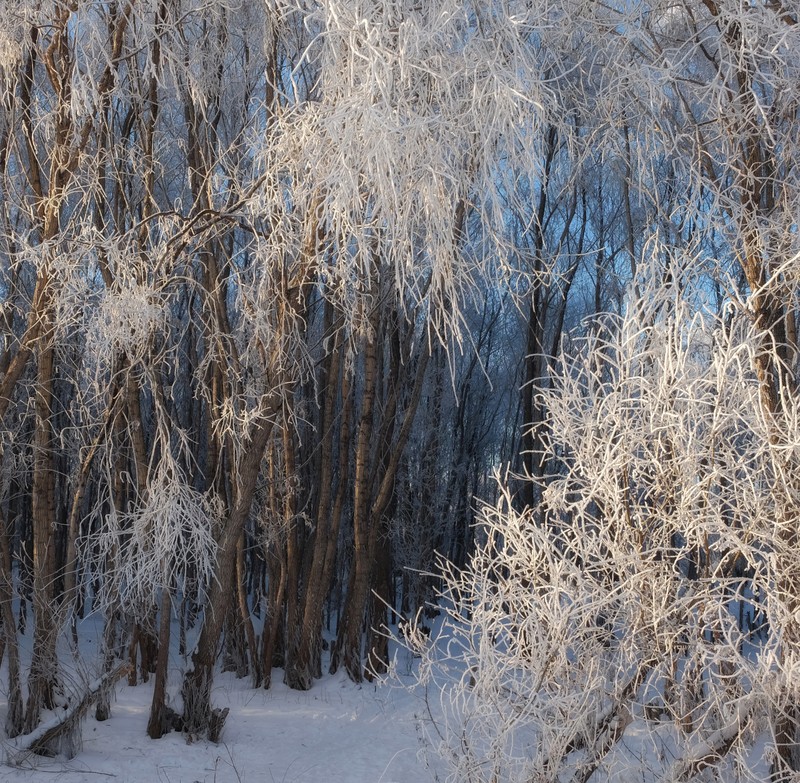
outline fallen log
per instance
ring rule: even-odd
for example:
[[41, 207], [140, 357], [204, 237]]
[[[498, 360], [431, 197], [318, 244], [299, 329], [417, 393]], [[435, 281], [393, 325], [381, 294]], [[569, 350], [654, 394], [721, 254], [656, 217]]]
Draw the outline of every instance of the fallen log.
[[51, 756], [63, 754], [68, 758], [74, 757], [81, 748], [80, 725], [89, 708], [104, 688], [111, 687], [121, 678], [128, 673], [129, 663], [124, 663], [89, 684], [85, 691], [75, 695], [67, 706], [58, 710], [56, 715], [39, 725], [31, 732], [9, 741], [5, 744], [5, 763], [10, 766], [18, 766], [32, 754]]

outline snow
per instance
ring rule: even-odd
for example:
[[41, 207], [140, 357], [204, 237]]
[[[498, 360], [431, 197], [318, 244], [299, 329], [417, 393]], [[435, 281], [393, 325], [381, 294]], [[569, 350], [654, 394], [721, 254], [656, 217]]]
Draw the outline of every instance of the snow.
[[[181, 733], [171, 733], [159, 740], [148, 739], [146, 731], [154, 680], [130, 688], [124, 679], [117, 687], [110, 720], [97, 723], [92, 709], [83, 724], [83, 749], [71, 760], [27, 756], [18, 768], [0, 765], [0, 783], [85, 783], [115, 780], [125, 783], [367, 783], [423, 783], [433, 779], [420, 757], [416, 715], [421, 707], [413, 692], [387, 685], [352, 684], [343, 673], [321, 678], [309, 692], [292, 691], [282, 683], [282, 670], [275, 669], [271, 689], [253, 689], [249, 678], [238, 679], [231, 673], [219, 673], [214, 681], [213, 706], [231, 708], [219, 745], [203, 740], [189, 744]], [[178, 694], [183, 658], [173, 653], [169, 694]], [[7, 669], [0, 669], [0, 727], [6, 712]], [[81, 646], [89, 649], [97, 644], [96, 630], [83, 626]], [[22, 655], [28, 658], [30, 638], [22, 638]], [[92, 655], [85, 655], [78, 668], [87, 666]], [[2, 740], [3, 758], [10, 742]], [[65, 665], [70, 659], [69, 654], [60, 656]]]
[[[50, 759], [30, 754], [21, 758], [18, 767], [0, 765], [0, 783], [91, 783], [105, 780], [133, 783], [420, 783], [443, 779], [456, 769], [437, 756], [436, 730], [448, 728], [447, 717], [459, 718], [462, 705], [451, 690], [464, 676], [463, 663], [448, 656], [447, 637], [439, 637], [443, 617], [433, 621], [431, 653], [448, 667], [425, 686], [413, 683], [412, 673], [421, 662], [404, 649], [398, 649], [395, 675], [390, 684], [353, 684], [343, 672], [317, 680], [310, 691], [293, 691], [282, 683], [283, 671], [275, 669], [270, 690], [252, 688], [249, 678], [237, 679], [233, 673], [218, 673], [214, 681], [213, 705], [230, 710], [219, 745], [202, 740], [189, 744], [182, 734], [173, 732], [156, 741], [145, 735], [154, 682], [129, 687], [124, 679], [118, 684], [110, 720], [97, 723], [92, 709], [83, 723], [83, 749], [72, 759]], [[674, 725], [670, 720], [646, 724], [638, 706], [623, 738], [592, 776], [593, 783], [630, 783], [633, 779], [653, 783], [679, 777], [683, 769]], [[96, 616], [80, 624], [81, 656], [74, 660], [63, 638], [60, 658], [67, 682], [92, 682], [96, 677], [101, 624]], [[761, 724], [751, 727], [753, 735], [746, 766], [752, 774], [739, 776], [731, 760], [721, 765], [723, 781], [767, 780], [766, 734]], [[174, 628], [169, 689], [174, 699], [179, 691], [185, 659], [177, 653]], [[6, 716], [7, 669], [0, 666], [0, 727]], [[744, 700], [730, 725], [721, 731], [737, 730], [744, 721], [748, 702]], [[21, 654], [25, 665], [30, 661], [31, 632], [21, 638]], [[709, 745], [693, 744], [688, 759], [703, 757]], [[0, 761], [16, 743], [0, 739]], [[460, 733], [467, 725], [456, 721], [448, 726]], [[419, 721], [429, 716], [435, 718], [437, 726]], [[474, 780], [489, 780], [478, 772]], [[705, 739], [715, 744], [715, 733]]]
[[84, 723], [84, 749], [69, 762], [30, 756], [21, 769], [0, 766], [0, 780], [4, 783], [37, 783], [51, 779], [63, 783], [81, 783], [113, 778], [128, 783], [307, 783], [321, 781], [332, 783], [404, 783], [432, 779], [419, 759], [413, 696], [388, 686], [354, 685], [343, 675], [322, 678], [309, 692], [292, 691], [278, 681], [270, 690], [253, 689], [247, 679], [238, 680], [231, 674], [219, 674], [215, 682], [214, 705], [231, 708], [219, 746], [202, 740], [189, 745], [181, 734], [171, 733], [159, 740], [150, 740], [145, 733], [153, 683], [133, 687], [120, 683], [110, 719], [99, 724], [91, 714]]

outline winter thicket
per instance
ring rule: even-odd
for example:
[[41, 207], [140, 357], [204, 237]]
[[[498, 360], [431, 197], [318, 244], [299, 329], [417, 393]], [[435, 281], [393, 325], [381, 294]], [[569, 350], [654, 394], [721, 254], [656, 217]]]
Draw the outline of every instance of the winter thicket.
[[444, 715], [427, 732], [433, 749], [447, 761], [454, 780], [587, 780], [609, 774], [634, 774], [648, 780], [684, 780], [714, 769], [720, 780], [759, 780], [765, 773], [764, 757], [779, 771], [777, 733], [763, 750], [753, 747], [783, 715], [791, 713], [796, 692], [796, 660], [786, 643], [797, 619], [793, 595], [785, 589], [786, 576], [798, 569], [798, 548], [779, 534], [795, 523], [797, 498], [793, 457], [799, 438], [797, 402], [787, 399], [781, 436], [773, 437], [774, 423], [761, 407], [759, 383], [753, 369], [759, 339], [747, 319], [699, 315], [652, 292], [656, 307], [631, 308], [624, 316], [603, 321], [601, 330], [586, 337], [544, 394], [551, 434], [544, 438], [541, 457], [550, 467], [537, 508], [518, 510], [507, 492], [483, 511], [474, 556], [463, 571], [445, 565], [442, 605], [447, 609], [441, 643], [446, 652], [416, 640], [422, 656], [422, 678]]
[[[5, 733], [29, 735], [63, 695], [62, 652], [88, 612], [102, 613], [106, 630], [97, 675], [111, 675], [125, 659], [130, 685], [156, 674], [149, 735], [180, 725], [189, 735], [218, 737], [224, 718], [210, 701], [218, 664], [268, 688], [276, 666], [291, 688], [310, 689], [325, 663], [357, 680], [382, 674], [389, 664], [388, 628], [444, 604], [450, 656], [424, 655], [422, 673], [447, 672], [441, 750], [458, 780], [601, 780], [636, 737], [662, 748], [660, 771], [643, 749], [638, 762], [649, 775], [747, 777], [756, 741], [767, 748], [775, 782], [800, 772], [800, 698], [796, 670], [800, 630], [797, 548], [796, 312], [800, 29], [796, 5], [778, 0], [657, 0], [631, 3], [306, 0], [12, 0], [0, 18], [0, 602], [8, 703]], [[182, 683], [167, 680], [172, 617], [186, 664]], [[19, 635], [32, 634], [34, 659], [21, 665]], [[96, 713], [109, 715], [108, 687], [102, 687]], [[180, 696], [181, 715], [167, 707], [167, 692]]]

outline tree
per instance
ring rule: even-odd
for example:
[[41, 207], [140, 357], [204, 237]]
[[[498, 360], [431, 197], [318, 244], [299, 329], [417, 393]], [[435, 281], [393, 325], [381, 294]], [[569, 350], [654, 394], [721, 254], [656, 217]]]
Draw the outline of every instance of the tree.
[[[796, 513], [792, 474], [784, 444], [797, 442], [797, 427], [787, 426], [781, 446], [771, 437], [772, 420], [762, 406], [758, 366], [760, 334], [740, 308], [731, 322], [692, 310], [673, 287], [631, 305], [625, 316], [607, 321], [603, 336], [588, 335], [577, 355], [565, 357], [552, 389], [543, 393], [549, 414], [545, 459], [559, 470], [542, 481], [542, 508], [517, 511], [508, 491], [481, 512], [480, 545], [463, 571], [446, 566], [440, 605], [447, 609], [444, 637], [434, 646], [419, 637], [422, 679], [441, 699], [444, 721], [427, 735], [449, 767], [451, 781], [588, 780], [599, 770], [627, 769], [626, 776], [657, 780], [685, 780], [709, 768], [725, 779], [760, 780], [766, 771], [751, 751], [768, 718], [791, 708], [793, 668], [786, 663], [794, 597], [783, 589], [787, 561], [796, 569], [798, 556], [775, 521]], [[665, 753], [636, 755], [643, 731]], [[772, 757], [782, 752], [779, 724], [772, 723]], [[786, 399], [794, 423], [797, 401]]]
[[[495, 500], [490, 471], [510, 461], [532, 478], [515, 486], [516, 512], [545, 516], [553, 474], [569, 466], [548, 439], [559, 397], [580, 333], [611, 345], [618, 329], [601, 311], [633, 317], [644, 293], [678, 289], [683, 318], [745, 297], [754, 319], [755, 371], [774, 449], [789, 449], [796, 364], [796, 100], [798, 25], [793, 11], [770, 2], [529, 3], [520, 1], [403, 3], [168, 0], [105, 3], [17, 0], [0, 20], [0, 417], [2, 421], [0, 575], [4, 653], [9, 655], [9, 734], [34, 729], [42, 709], [60, 696], [56, 636], [94, 606], [107, 613], [102, 670], [112, 672], [123, 648], [145, 677], [158, 668], [151, 733], [161, 731], [171, 613], [180, 606], [183, 649], [187, 623], [202, 624], [182, 685], [184, 727], [192, 734], [221, 729], [209, 696], [219, 649], [239, 674], [268, 685], [274, 660], [292, 687], [309, 688], [322, 671], [323, 621], [337, 638], [331, 661], [357, 680], [387, 665], [383, 626], [423, 604], [435, 580], [404, 574], [410, 544], [435, 531], [415, 566], [428, 569], [437, 547], [462, 565], [470, 560], [474, 496]], [[13, 599], [18, 593], [22, 627], [31, 602], [36, 653], [23, 709]], [[775, 719], [781, 754], [774, 773], [796, 766], [794, 707]], [[183, 559], [161, 546], [174, 535], [197, 544]], [[638, 324], [645, 331], [675, 314], [649, 308]], [[792, 550], [789, 505], [776, 558]], [[797, 595], [789, 554], [780, 593]], [[267, 613], [260, 639], [255, 614]], [[109, 714], [103, 690], [97, 714]]]

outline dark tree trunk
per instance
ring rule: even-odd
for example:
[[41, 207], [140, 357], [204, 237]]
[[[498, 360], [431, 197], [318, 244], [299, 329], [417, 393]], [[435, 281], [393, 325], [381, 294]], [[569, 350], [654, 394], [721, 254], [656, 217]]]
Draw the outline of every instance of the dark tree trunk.
[[371, 623], [368, 630], [367, 645], [367, 660], [365, 668], [365, 678], [371, 681], [388, 671], [389, 661], [387, 614], [390, 597], [389, 593], [392, 564], [388, 525], [384, 521], [381, 525], [382, 530], [378, 542], [375, 569], [374, 589], [370, 613]]
[[268, 603], [261, 643], [261, 663], [263, 688], [269, 688], [271, 684], [271, 673], [276, 661], [276, 651], [280, 649], [284, 643], [283, 628], [284, 617], [283, 604], [286, 586], [286, 573], [282, 559], [273, 553], [266, 554], [270, 562], [269, 573]]
[[[363, 402], [356, 457], [356, 466], [354, 500], [354, 558], [340, 630], [331, 659], [331, 673], [335, 672], [340, 664], [344, 665], [350, 678], [355, 682], [361, 682], [363, 677], [361, 652], [362, 632], [369, 597], [381, 522], [392, 497], [396, 476], [421, 397], [427, 367], [431, 354], [424, 345], [417, 360], [416, 373], [410, 398], [403, 414], [403, 420], [380, 476], [363, 474], [359, 477], [359, 464], [366, 471], [366, 460], [369, 454], [369, 438], [372, 432], [372, 401], [366, 416]], [[370, 356], [371, 350], [368, 343], [365, 361], [365, 392], [376, 379], [368, 368], [377, 366]], [[370, 504], [367, 489], [371, 478], [377, 486]]]
[[213, 681], [213, 671], [224, 620], [235, 597], [235, 566], [237, 546], [248, 518], [262, 459], [272, 428], [273, 415], [277, 406], [265, 401], [262, 415], [255, 426], [246, 451], [239, 467], [239, 489], [234, 506], [225, 523], [219, 543], [217, 562], [205, 608], [202, 628], [196, 649], [192, 656], [192, 665], [185, 675], [182, 688], [184, 730], [192, 736], [207, 732], [211, 724], [212, 714], [210, 693]]
[[170, 640], [171, 606], [171, 598], [169, 588], [165, 585], [162, 589], [160, 612], [158, 643], [158, 650], [155, 675], [155, 681], [147, 732], [151, 739], [158, 739], [171, 730], [166, 705], [166, 691], [168, 672]]
[[369, 463], [370, 449], [373, 431], [373, 412], [378, 382], [378, 326], [377, 315], [373, 314], [371, 320], [372, 334], [365, 339], [363, 378], [364, 382], [355, 457], [353, 515], [354, 542], [353, 563], [344, 611], [331, 661], [330, 672], [335, 673], [342, 664], [353, 682], [362, 681], [361, 648], [361, 637], [367, 600], [369, 593], [372, 567], [370, 545], [370, 527], [375, 521], [369, 517], [370, 506], [369, 489], [370, 467]]
[[340, 349], [337, 343], [329, 369], [323, 425], [326, 429], [322, 447], [321, 482], [313, 556], [305, 590], [302, 619], [295, 650], [286, 672], [286, 682], [290, 687], [305, 690], [311, 687], [314, 678], [321, 676], [321, 650], [324, 603], [331, 587], [342, 513], [349, 480], [349, 460], [352, 401], [349, 379], [346, 372], [341, 374], [341, 391], [342, 409], [339, 436], [338, 464], [339, 470], [338, 488], [331, 507], [333, 472], [333, 407], [337, 393], [340, 365]]
[[[37, 726], [42, 709], [52, 709], [54, 705], [54, 693], [58, 679], [58, 662], [56, 652], [58, 628], [54, 606], [53, 582], [55, 574], [55, 546], [54, 537], [55, 503], [54, 468], [52, 456], [52, 436], [51, 415], [53, 396], [54, 355], [52, 346], [45, 345], [40, 349], [35, 397], [36, 426], [34, 440], [34, 471], [32, 492], [33, 552], [33, 593], [34, 627], [33, 654], [28, 681], [28, 699], [26, 711], [25, 732], [30, 733]], [[44, 333], [49, 335], [51, 330], [48, 326]]]
[[255, 632], [248, 604], [245, 553], [245, 533], [244, 530], [238, 542], [236, 564], [236, 579], [238, 620], [243, 630], [246, 647], [246, 652], [254, 687], [260, 686], [262, 677], [261, 672], [261, 666]]
[[6, 519], [0, 513], [0, 608], [2, 623], [2, 631], [5, 637], [5, 649], [8, 662], [8, 689], [5, 728], [8, 737], [13, 738], [22, 733], [24, 726], [24, 711], [20, 677], [20, 664], [17, 631], [12, 607], [13, 593], [13, 580], [12, 563]]

